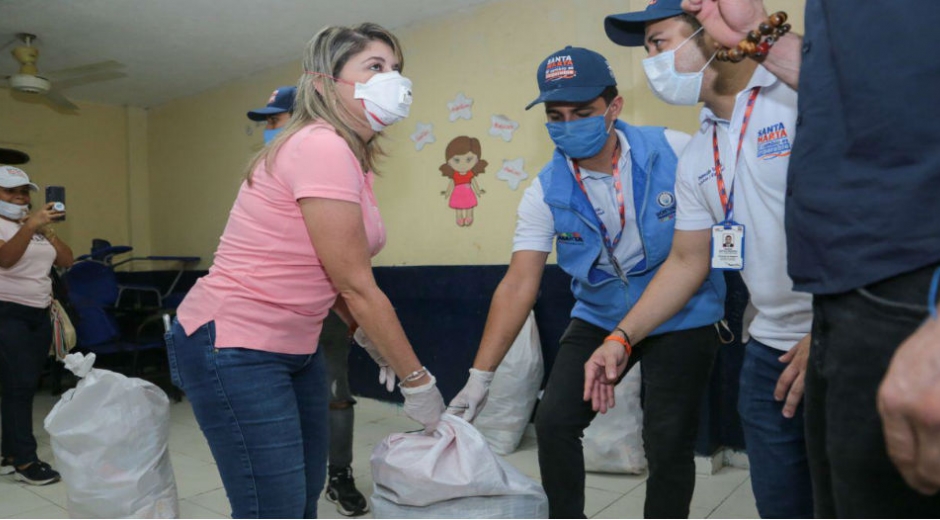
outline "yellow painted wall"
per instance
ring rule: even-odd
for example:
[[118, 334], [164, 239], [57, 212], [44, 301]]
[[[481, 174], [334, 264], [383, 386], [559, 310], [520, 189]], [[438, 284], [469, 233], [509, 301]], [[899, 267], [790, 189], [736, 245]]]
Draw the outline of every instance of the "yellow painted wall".
[[[153, 250], [160, 255], [194, 255], [203, 257], [201, 268], [208, 268], [244, 175], [244, 169], [254, 153], [261, 149], [263, 141], [263, 125], [247, 120], [246, 111], [264, 106], [276, 86], [297, 84], [300, 68], [299, 62], [272, 69], [197, 95], [175, 101], [149, 111], [148, 126], [148, 149], [151, 232]], [[302, 53], [304, 42], [298, 42], [298, 56]]]
[[[646, 0], [514, 0], [493, 2], [397, 30], [405, 51], [405, 75], [413, 79], [415, 101], [409, 119], [389, 129], [384, 145], [390, 156], [381, 163], [382, 178], [376, 183], [376, 191], [388, 231], [388, 246], [375, 260], [375, 265], [432, 265], [503, 264], [509, 261], [516, 209], [522, 193], [551, 155], [552, 146], [544, 127], [545, 117], [540, 105], [526, 112], [524, 106], [538, 95], [535, 74], [539, 61], [566, 45], [586, 46], [608, 57], [627, 105], [621, 118], [631, 123], [664, 125], [686, 131], [696, 128], [698, 107], [671, 107], [657, 100], [649, 91], [640, 64], [646, 52], [613, 45], [603, 32], [603, 17], [612, 13], [645, 8]], [[248, 109], [263, 106], [273, 87], [296, 83], [300, 70], [299, 60], [151, 110], [147, 122], [151, 231], [153, 252], [203, 256], [203, 268], [208, 267], [243, 176], [244, 165], [262, 143], [262, 129], [251, 124], [244, 115]], [[471, 227], [458, 227], [441, 193], [448, 184], [437, 169], [444, 161], [444, 146], [458, 134], [479, 137], [489, 168], [478, 180], [486, 191], [475, 211], [475, 221]], [[529, 177], [515, 192], [495, 177], [504, 159], [523, 158]], [[490, 115], [503, 114], [521, 125], [510, 143], [489, 135]], [[448, 121], [447, 103], [460, 91], [474, 100], [472, 120]], [[436, 141], [417, 152], [409, 138], [418, 122], [433, 124]], [[794, 15], [795, 30], [802, 31], [802, 1], [768, 0], [768, 9], [784, 8]], [[298, 41], [298, 55], [304, 45]]]
[[56, 227], [58, 234], [69, 243], [76, 255], [89, 252], [92, 238], [105, 238], [116, 244], [126, 244], [129, 239], [129, 210], [127, 111], [124, 107], [81, 103], [79, 114], [62, 114], [29, 96], [0, 89], [0, 147], [19, 149], [29, 154], [32, 161], [21, 166], [42, 189], [32, 200], [34, 206], [44, 203], [44, 188], [48, 185], [66, 186], [68, 219]]

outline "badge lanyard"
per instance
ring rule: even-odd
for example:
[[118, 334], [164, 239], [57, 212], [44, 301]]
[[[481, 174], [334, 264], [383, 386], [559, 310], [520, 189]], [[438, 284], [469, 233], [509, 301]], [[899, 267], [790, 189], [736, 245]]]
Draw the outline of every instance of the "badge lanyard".
[[[621, 279], [625, 279], [622, 270], [619, 265], [614, 256], [614, 250], [619, 243], [625, 226], [625, 205], [619, 168], [620, 150], [619, 139], [611, 159], [614, 183], [619, 212], [620, 224], [620, 230], [612, 240], [609, 232], [600, 216], [597, 216], [605, 247], [606, 247], [611, 263]], [[572, 160], [573, 169], [577, 183], [589, 201], [591, 200], [583, 183], [580, 169], [576, 160]]]
[[[713, 143], [715, 170], [716, 180], [722, 205], [725, 215], [724, 225], [730, 225], [733, 221], [733, 201], [734, 179], [732, 179], [732, 184], [730, 192], [726, 190], [723, 178], [717, 134], [717, 122], [713, 127]], [[739, 137], [735, 159], [735, 164], [740, 155], [746, 131], [760, 87], [755, 87], [752, 90], [748, 100]]]

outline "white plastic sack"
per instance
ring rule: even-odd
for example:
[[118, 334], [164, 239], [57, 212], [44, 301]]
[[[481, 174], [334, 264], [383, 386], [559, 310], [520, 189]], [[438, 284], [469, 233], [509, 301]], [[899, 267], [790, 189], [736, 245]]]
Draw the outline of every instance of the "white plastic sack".
[[71, 518], [177, 518], [180, 512], [175, 481], [168, 450], [169, 424], [169, 400], [162, 390], [149, 382], [100, 369], [91, 369], [96, 355], [83, 356], [77, 353], [65, 356], [66, 367], [81, 378], [76, 387], [66, 392], [45, 419], [44, 425], [49, 434], [58, 469], [66, 486], [68, 511]]
[[531, 310], [526, 322], [495, 373], [485, 405], [472, 424], [482, 433], [496, 453], [504, 455], [511, 453], [518, 447], [532, 414], [544, 373], [544, 366], [540, 339], [533, 312]]
[[640, 474], [647, 468], [642, 436], [643, 413], [640, 401], [641, 377], [641, 368], [638, 362], [615, 388], [615, 407], [604, 414], [598, 414], [584, 433], [583, 448], [586, 470], [598, 472]]
[[539, 484], [523, 474], [492, 452], [483, 436], [471, 425], [462, 419], [445, 413], [435, 431], [429, 435], [421, 433], [393, 433], [375, 447], [371, 459], [374, 488], [372, 498], [374, 518], [547, 518], [548, 508], [546, 495]]

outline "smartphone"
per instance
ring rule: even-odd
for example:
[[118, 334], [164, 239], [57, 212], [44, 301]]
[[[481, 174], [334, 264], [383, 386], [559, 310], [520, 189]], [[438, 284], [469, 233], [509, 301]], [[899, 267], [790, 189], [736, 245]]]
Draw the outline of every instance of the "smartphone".
[[[45, 192], [45, 198], [47, 204], [51, 202], [56, 203], [53, 208], [55, 211], [65, 211], [65, 187], [61, 186], [47, 186]], [[61, 221], [65, 220], [65, 214], [61, 217], [56, 219], [57, 221]]]

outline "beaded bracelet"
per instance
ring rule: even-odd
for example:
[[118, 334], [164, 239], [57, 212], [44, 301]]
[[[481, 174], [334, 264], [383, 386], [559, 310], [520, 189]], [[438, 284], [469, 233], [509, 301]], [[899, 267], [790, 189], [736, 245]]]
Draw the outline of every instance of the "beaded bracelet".
[[766, 57], [771, 47], [784, 35], [791, 30], [791, 25], [786, 23], [787, 15], [783, 10], [773, 14], [765, 21], [759, 24], [758, 28], [750, 31], [744, 39], [735, 47], [730, 49], [724, 48], [718, 51], [716, 55], [716, 60], [737, 63], [748, 57], [760, 60]]
[[401, 380], [397, 385], [401, 388], [406, 383], [408, 383], [419, 380], [424, 376], [428, 374], [426, 367], [422, 366], [421, 368], [413, 372]]

